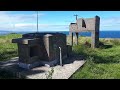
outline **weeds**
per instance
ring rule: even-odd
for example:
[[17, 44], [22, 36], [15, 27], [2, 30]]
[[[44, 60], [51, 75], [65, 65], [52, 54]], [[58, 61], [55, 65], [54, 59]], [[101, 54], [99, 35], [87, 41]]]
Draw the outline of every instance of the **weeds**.
[[46, 79], [52, 79], [52, 76], [54, 72], [54, 68], [52, 67], [50, 71], [47, 71], [49, 72], [44, 75], [46, 75]]
[[101, 43], [99, 48], [91, 49], [93, 48], [85, 47], [83, 44], [76, 46], [73, 47], [74, 53], [82, 55], [84, 55], [84, 57], [85, 57], [87, 61], [83, 68], [82, 68], [73, 75], [72, 79], [120, 79], [120, 40], [118, 39], [100, 39], [100, 41]]

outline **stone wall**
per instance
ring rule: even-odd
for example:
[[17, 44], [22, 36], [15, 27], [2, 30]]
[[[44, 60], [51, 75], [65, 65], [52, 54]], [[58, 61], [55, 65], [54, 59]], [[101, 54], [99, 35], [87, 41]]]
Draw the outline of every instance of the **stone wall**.
[[19, 58], [19, 62], [27, 64], [31, 64], [35, 62], [38, 62], [42, 60], [43, 61], [49, 61], [47, 62], [52, 61], [57, 59], [58, 60], [59, 60], [60, 52], [59, 47], [61, 47], [62, 51], [62, 57], [68, 56], [67, 55], [68, 51], [67, 53], [66, 36], [65, 34], [57, 33], [36, 33], [36, 36], [35, 33], [31, 33], [29, 34], [24, 34], [22, 38], [18, 39], [13, 39], [12, 42], [14, 43], [18, 43], [18, 48]]
[[100, 17], [98, 16], [93, 17], [95, 18], [80, 18], [76, 20], [76, 23], [71, 23], [69, 26], [69, 31], [70, 33], [69, 34], [71, 38], [71, 43], [69, 44], [73, 45], [73, 33], [75, 33], [75, 35], [76, 41], [75, 41], [78, 46], [78, 37], [80, 32], [91, 32], [91, 37], [92, 41], [91, 42], [91, 46], [92, 48], [99, 47], [99, 35], [100, 21]]

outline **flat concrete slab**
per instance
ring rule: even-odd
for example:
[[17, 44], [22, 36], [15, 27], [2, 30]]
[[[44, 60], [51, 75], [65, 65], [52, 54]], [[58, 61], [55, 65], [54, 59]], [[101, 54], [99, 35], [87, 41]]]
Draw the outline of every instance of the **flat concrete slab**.
[[49, 70], [50, 72], [53, 67], [54, 73], [53, 71], [52, 79], [69, 79], [74, 72], [75, 74], [75, 71], [79, 69], [86, 61], [80, 56], [76, 56], [69, 58], [65, 60], [64, 59], [63, 66], [57, 65], [52, 67], [46, 66], [41, 66], [34, 68], [30, 70], [26, 70], [21, 68], [17, 65], [18, 59], [19, 58], [16, 58], [12, 60], [5, 62], [0, 62], [0, 68], [4, 68], [10, 70], [15, 73], [15, 72], [20, 74], [20, 75], [24, 76], [28, 79], [47, 79], [46, 75], [46, 73], [47, 75]]

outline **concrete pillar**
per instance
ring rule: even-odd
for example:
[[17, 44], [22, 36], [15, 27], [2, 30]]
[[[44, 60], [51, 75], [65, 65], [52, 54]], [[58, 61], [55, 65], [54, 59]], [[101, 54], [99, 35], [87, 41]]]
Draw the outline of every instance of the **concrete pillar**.
[[78, 32], [76, 32], [75, 35], [75, 44], [78, 45]]
[[95, 23], [96, 21], [95, 30], [95, 39], [96, 43], [95, 41], [95, 47], [97, 47], [98, 49], [99, 45], [99, 34], [100, 22], [100, 17], [99, 16], [95, 16]]
[[69, 32], [70, 38], [70, 45], [74, 46], [73, 45], [73, 32]]
[[95, 48], [95, 31], [91, 31], [91, 48]]
[[99, 46], [99, 31], [97, 32], [95, 32], [95, 40], [96, 42], [95, 47], [98, 48]]
[[94, 48], [100, 47], [99, 46], [99, 32], [92, 31], [91, 34], [91, 47]]

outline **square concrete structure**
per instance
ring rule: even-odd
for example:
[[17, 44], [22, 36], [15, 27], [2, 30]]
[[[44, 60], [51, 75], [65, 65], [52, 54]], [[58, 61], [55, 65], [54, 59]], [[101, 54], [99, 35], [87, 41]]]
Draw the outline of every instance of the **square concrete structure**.
[[99, 33], [100, 21], [100, 17], [98, 16], [93, 17], [95, 18], [80, 18], [76, 20], [76, 23], [71, 23], [69, 26], [69, 31], [71, 38], [71, 45], [73, 45], [73, 33], [75, 33], [76, 41], [77, 46], [78, 44], [78, 38], [79, 32], [91, 32], [92, 33], [91, 38], [92, 38], [91, 47], [94, 48], [99, 46]]
[[61, 46], [62, 54], [62, 59], [63, 59], [70, 55], [69, 54], [71, 50], [69, 50], [71, 46], [66, 45], [66, 35], [61, 33], [29, 33], [27, 34], [23, 34], [22, 38], [14, 39], [13, 38], [12, 43], [17, 43], [18, 45], [19, 62], [19, 65], [20, 67], [29, 69], [34, 67], [40, 64], [48, 64], [50, 65], [55, 64], [59, 62], [60, 54], [59, 46], [60, 48]]

